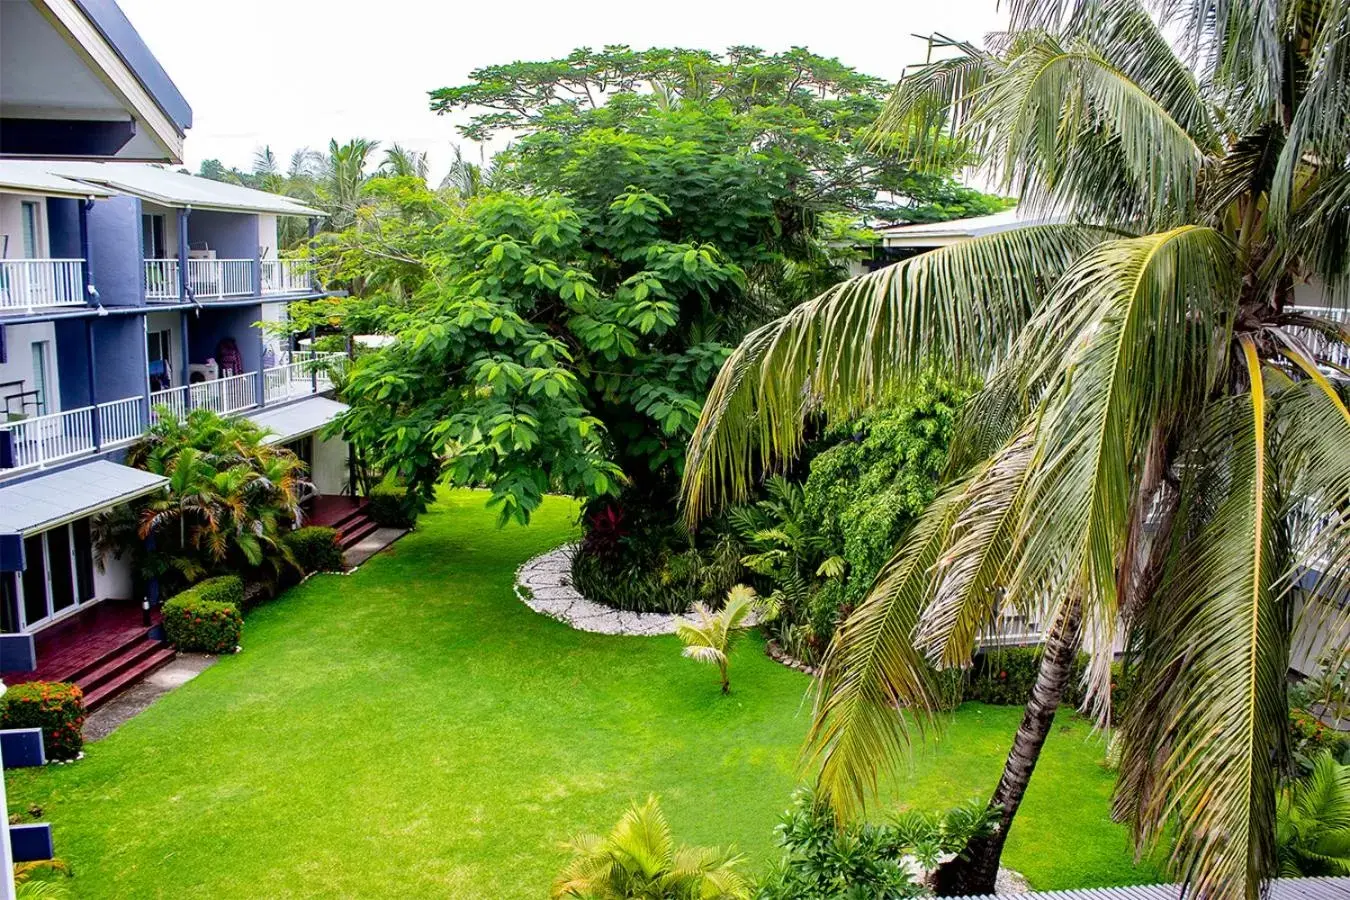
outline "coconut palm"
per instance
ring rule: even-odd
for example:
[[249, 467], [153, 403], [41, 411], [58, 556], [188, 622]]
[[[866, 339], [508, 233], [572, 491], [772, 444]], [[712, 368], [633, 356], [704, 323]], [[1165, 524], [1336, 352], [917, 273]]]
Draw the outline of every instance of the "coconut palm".
[[729, 851], [713, 848], [676, 847], [667, 821], [655, 797], [650, 797], [643, 806], [631, 805], [609, 836], [579, 836], [567, 844], [575, 856], [553, 883], [550, 897], [595, 900], [743, 900], [750, 896], [748, 884], [736, 871], [744, 857]]
[[326, 227], [334, 231], [340, 231], [350, 226], [355, 220], [357, 210], [365, 201], [365, 187], [368, 177], [365, 171], [371, 156], [379, 147], [379, 142], [362, 138], [355, 138], [340, 146], [336, 139], [330, 140], [328, 155], [324, 159], [314, 189], [315, 201], [321, 205], [327, 214]]
[[1311, 773], [1281, 789], [1278, 800], [1278, 824], [1276, 836], [1279, 875], [1284, 877], [1350, 875], [1350, 767], [1339, 764], [1329, 751], [1315, 759]]
[[425, 182], [428, 176], [428, 161], [425, 153], [408, 149], [395, 142], [386, 152], [379, 169], [380, 175], [395, 177], [412, 177], [417, 178]]
[[749, 618], [758, 599], [754, 589], [745, 585], [737, 585], [729, 589], [724, 607], [716, 612], [702, 602], [696, 602], [691, 609], [693, 619], [676, 619], [676, 635], [685, 644], [682, 653], [685, 657], [717, 666], [720, 674], [722, 694], [728, 694], [730, 690], [728, 671], [730, 652], [752, 625]]
[[838, 286], [748, 336], [720, 371], [691, 444], [685, 480], [688, 517], [695, 522], [718, 504], [742, 501], [762, 474], [785, 467], [820, 417], [847, 418], [931, 370], [985, 378], [957, 430], [948, 482], [838, 633], [824, 666], [809, 749], [823, 790], [843, 815], [856, 812], [915, 736], [896, 704], [927, 711], [939, 705], [933, 669], [969, 665], [978, 635], [1007, 607], [1048, 625], [1038, 681], [990, 804], [1000, 810], [1000, 828], [943, 869], [943, 893], [990, 893], [1004, 841], [1029, 782], [1077, 650], [1088, 652], [1087, 704], [1103, 722], [1109, 716], [1112, 649], [1130, 647], [1139, 685], [1121, 726], [1121, 768], [1115, 808], [1143, 847], [1169, 838], [1173, 871], [1203, 897], [1252, 897], [1275, 870], [1276, 775], [1285, 751], [1286, 685], [1296, 577], [1313, 562], [1339, 576], [1350, 557], [1350, 415], [1343, 381], [1350, 334], [1331, 314], [1350, 294], [1350, 4], [1328, 0], [1160, 0], [1158, 15], [1136, 0], [1013, 0], [1010, 31], [988, 51], [949, 42], [953, 57], [918, 68], [902, 80], [877, 131], [889, 146], [938, 131], [981, 159], [1028, 212], [1048, 220], [938, 249]]

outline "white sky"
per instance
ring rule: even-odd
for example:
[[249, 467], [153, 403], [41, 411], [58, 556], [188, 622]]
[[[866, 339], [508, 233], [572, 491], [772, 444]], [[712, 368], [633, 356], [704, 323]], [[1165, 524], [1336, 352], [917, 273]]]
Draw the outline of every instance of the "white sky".
[[[247, 171], [256, 148], [268, 143], [283, 164], [299, 146], [326, 147], [329, 138], [365, 137], [428, 152], [434, 181], [449, 165], [451, 143], [461, 143], [454, 120], [429, 112], [427, 91], [465, 83], [472, 68], [491, 64], [562, 57], [576, 47], [623, 43], [636, 47], [671, 46], [718, 50], [744, 43], [775, 52], [798, 44], [874, 75], [896, 79], [907, 64], [923, 61], [925, 44], [910, 35], [937, 32], [977, 42], [1000, 23], [995, 0], [896, 0], [890, 3], [688, 1], [675, 3], [512, 0], [470, 3], [459, 0], [268, 0], [119, 0], [119, 4], [193, 107], [194, 125], [187, 137], [185, 163], [194, 173], [203, 159], [214, 158]], [[466, 156], [475, 148], [463, 141]]]

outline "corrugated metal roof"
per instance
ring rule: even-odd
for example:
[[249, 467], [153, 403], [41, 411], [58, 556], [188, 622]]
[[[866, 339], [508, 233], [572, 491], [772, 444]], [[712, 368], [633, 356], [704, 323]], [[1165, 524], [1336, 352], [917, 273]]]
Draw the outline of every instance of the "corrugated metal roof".
[[79, 198], [112, 196], [112, 192], [103, 187], [61, 177], [50, 172], [48, 163], [29, 160], [0, 159], [0, 193], [18, 193]]
[[314, 397], [294, 404], [269, 409], [247, 416], [250, 421], [273, 432], [267, 439], [266, 443], [282, 443], [314, 432], [326, 425], [349, 408], [346, 404], [324, 397]]
[[[972, 895], [962, 900], [1183, 900], [1183, 886], [1174, 884], [1147, 885], [1037, 892], [1002, 895]], [[1285, 878], [1271, 880], [1267, 900], [1350, 900], [1350, 878], [1340, 877], [1323, 878]]]
[[994, 214], [939, 222], [893, 226], [877, 230], [886, 246], [919, 246], [936, 245], [1029, 226], [1060, 223], [1066, 220], [1058, 215], [1034, 216], [1015, 208]]
[[105, 460], [94, 460], [89, 462], [16, 483], [0, 485], [0, 533], [35, 534], [72, 520], [93, 514], [160, 489], [169, 482], [168, 478]]
[[188, 174], [154, 164], [124, 162], [54, 161], [45, 164], [49, 172], [62, 177], [103, 185], [117, 192], [133, 195], [165, 206], [303, 216], [322, 216], [322, 212], [283, 196]]

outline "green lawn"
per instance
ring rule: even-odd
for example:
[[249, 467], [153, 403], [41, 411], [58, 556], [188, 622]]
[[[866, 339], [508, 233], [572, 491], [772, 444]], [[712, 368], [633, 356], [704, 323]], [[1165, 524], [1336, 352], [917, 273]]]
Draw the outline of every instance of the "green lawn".
[[[557, 842], [574, 831], [606, 829], [629, 800], [657, 793], [682, 841], [736, 844], [761, 865], [774, 854], [772, 829], [796, 782], [797, 749], [807, 725], [806, 677], [767, 660], [758, 641], [746, 642], [733, 658], [731, 698], [719, 696], [714, 671], [680, 658], [675, 638], [618, 638], [579, 633], [527, 610], [510, 589], [516, 566], [573, 534], [574, 505], [550, 499], [528, 529], [497, 530], [480, 493], [452, 492], [402, 542], [352, 576], [319, 576], [248, 617], [243, 653], [223, 660], [96, 745], [79, 764], [8, 773], [11, 810], [39, 803], [54, 826], [58, 854], [73, 865], [75, 894], [90, 897], [541, 897], [564, 856]], [[1053, 736], [1008, 845], [1006, 860], [1043, 889], [1155, 880], [1151, 868], [1131, 868], [1125, 832], [1106, 818], [1111, 776], [1100, 768], [1101, 744], [1084, 724], [1066, 715]], [[991, 789], [1020, 711], [971, 705], [960, 710], [939, 750], [922, 750], [895, 795], [904, 804], [944, 806]]]

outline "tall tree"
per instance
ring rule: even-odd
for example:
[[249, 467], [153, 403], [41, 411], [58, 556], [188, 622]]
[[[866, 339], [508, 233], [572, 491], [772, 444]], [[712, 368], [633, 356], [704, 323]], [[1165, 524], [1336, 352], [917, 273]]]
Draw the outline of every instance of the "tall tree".
[[1171, 18], [1159, 21], [1137, 0], [1016, 0], [1009, 33], [989, 52], [958, 44], [954, 57], [917, 68], [900, 83], [881, 124], [898, 144], [942, 132], [972, 150], [1033, 211], [1060, 213], [1066, 224], [1022, 228], [939, 249], [835, 288], [748, 336], [720, 372], [692, 441], [684, 488], [692, 521], [718, 503], [743, 499], [762, 472], [784, 465], [801, 447], [813, 414], [844, 417], [933, 369], [986, 377], [954, 441], [950, 480], [837, 635], [825, 666], [811, 739], [822, 785], [841, 812], [854, 812], [914, 736], [894, 705], [935, 709], [934, 667], [969, 665], [978, 635], [1006, 605], [1049, 624], [1041, 673], [994, 796], [1002, 827], [943, 868], [944, 893], [992, 893], [1000, 853], [1048, 733], [1076, 648], [1088, 651], [1087, 703], [1103, 721], [1110, 715], [1110, 669], [1115, 645], [1130, 647], [1139, 685], [1121, 725], [1123, 758], [1115, 808], [1143, 846], [1170, 840], [1173, 871], [1203, 897], [1254, 898], [1275, 869], [1276, 778], [1285, 753], [1287, 673], [1297, 577], [1312, 565], [1341, 576], [1350, 558], [1350, 412], [1338, 362], [1350, 351], [1350, 331], [1325, 312], [1296, 305], [1298, 295], [1344, 308], [1350, 284], [1350, 5], [1332, 0], [1275, 0], [1261, 4], [1192, 0], [1160, 4]]

